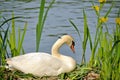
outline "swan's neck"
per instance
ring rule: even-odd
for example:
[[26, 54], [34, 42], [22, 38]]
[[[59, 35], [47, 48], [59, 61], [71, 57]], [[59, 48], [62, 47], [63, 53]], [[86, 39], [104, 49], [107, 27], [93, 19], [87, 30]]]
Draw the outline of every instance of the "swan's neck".
[[66, 56], [59, 53], [59, 50], [61, 46], [65, 43], [66, 43], [66, 40], [58, 39], [54, 45], [53, 44], [51, 51], [52, 49], [51, 53], [52, 51], [52, 56], [56, 57], [61, 60], [62, 60], [63, 63], [66, 63], [64, 64], [68, 66], [66, 70], [68, 71], [66, 72], [68, 72], [72, 70], [76, 67], [76, 61], [71, 57]]
[[60, 57], [61, 54], [59, 52], [60, 47], [66, 42], [60, 39], [58, 39], [54, 45], [53, 45], [51, 50], [53, 51], [51, 51], [53, 56]]

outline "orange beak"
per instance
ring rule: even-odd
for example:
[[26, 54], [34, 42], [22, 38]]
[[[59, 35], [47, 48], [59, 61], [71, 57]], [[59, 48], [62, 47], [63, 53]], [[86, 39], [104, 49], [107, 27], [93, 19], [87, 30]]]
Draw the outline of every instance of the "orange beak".
[[71, 47], [70, 47], [73, 52], [74, 53], [75, 53], [75, 49], [73, 44], [72, 43]]

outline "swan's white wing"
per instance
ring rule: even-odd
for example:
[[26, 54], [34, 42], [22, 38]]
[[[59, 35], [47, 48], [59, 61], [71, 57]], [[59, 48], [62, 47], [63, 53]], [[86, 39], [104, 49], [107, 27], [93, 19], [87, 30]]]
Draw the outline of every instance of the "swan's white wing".
[[31, 73], [35, 75], [41, 76], [45, 75], [49, 75], [52, 76], [60, 74], [62, 70], [63, 63], [58, 59], [46, 53], [31, 53], [27, 54], [15, 57], [7, 60], [7, 63], [14, 67], [15, 68], [23, 72], [27, 73]]

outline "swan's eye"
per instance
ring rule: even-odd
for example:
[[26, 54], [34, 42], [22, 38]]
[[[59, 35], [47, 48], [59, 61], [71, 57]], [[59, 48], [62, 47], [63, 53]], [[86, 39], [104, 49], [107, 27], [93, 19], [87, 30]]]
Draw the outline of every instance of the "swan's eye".
[[72, 40], [72, 45], [75, 46], [75, 42], [73, 41]]
[[57, 38], [62, 38], [60, 36]]

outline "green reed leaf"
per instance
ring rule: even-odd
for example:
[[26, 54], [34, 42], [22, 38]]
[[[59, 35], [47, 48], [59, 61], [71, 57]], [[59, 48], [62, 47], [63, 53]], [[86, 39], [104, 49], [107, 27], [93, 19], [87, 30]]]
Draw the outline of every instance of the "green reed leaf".
[[105, 17], [107, 17], [111, 11], [114, 5], [112, 2], [112, 5], [109, 9], [105, 15]]
[[[24, 29], [21, 40], [19, 40], [18, 45], [17, 53], [18, 52], [19, 54], [22, 48], [22, 46], [24, 39], [27, 29], [27, 23], [25, 23], [24, 28]], [[18, 36], [20, 37], [20, 35]], [[20, 39], [21, 38], [19, 38], [19, 39]]]
[[41, 0], [40, 9], [38, 21], [38, 23], [36, 27], [36, 50], [38, 53], [40, 41], [42, 33], [43, 25], [42, 27], [43, 19], [44, 12], [45, 4], [45, 0]]
[[41, 0], [40, 9], [39, 16], [38, 23], [36, 27], [36, 51], [38, 52], [41, 38], [42, 32], [44, 25], [44, 24], [46, 20], [47, 15], [50, 8], [54, 2], [55, 0], [52, 1], [48, 7], [45, 13], [45, 9], [44, 11], [45, 7], [45, 4], [46, 0]]
[[77, 32], [79, 36], [81, 41], [82, 41], [80, 34], [80, 32], [76, 25], [74, 24], [72, 20], [69, 19], [69, 21], [75, 29]]

